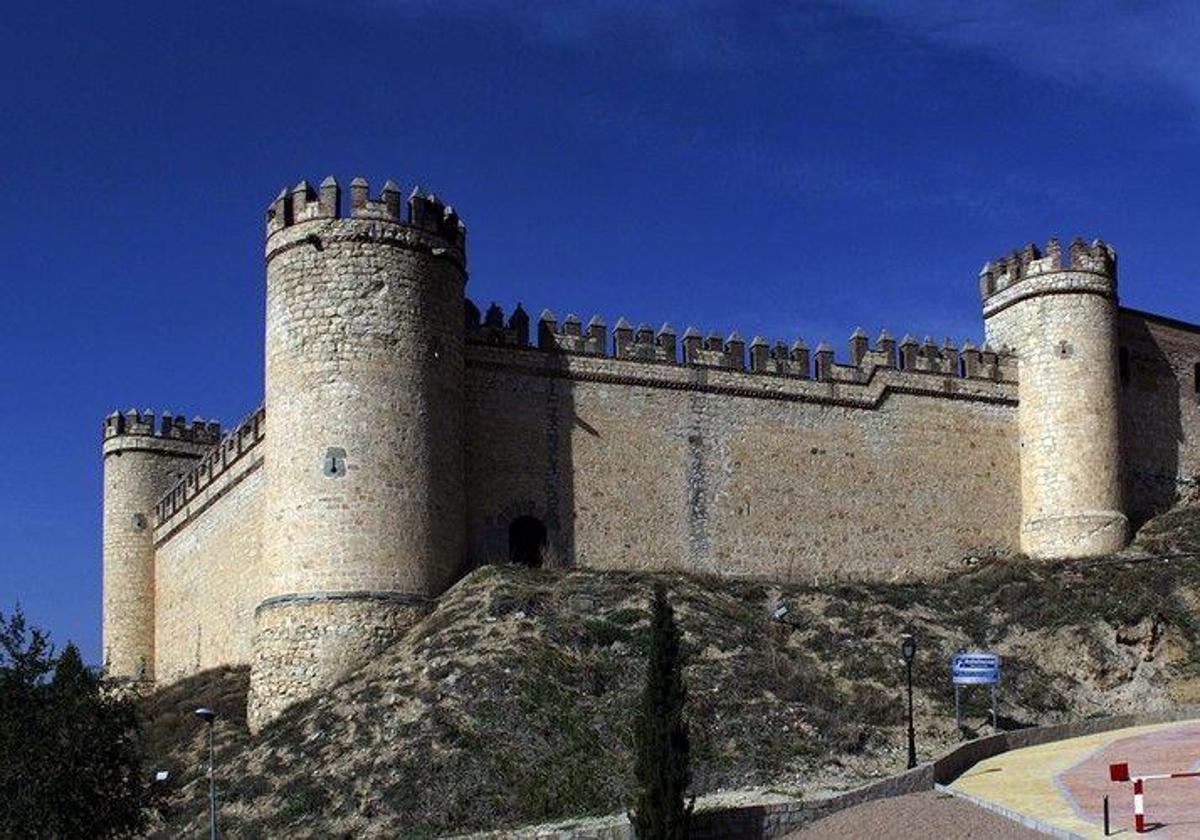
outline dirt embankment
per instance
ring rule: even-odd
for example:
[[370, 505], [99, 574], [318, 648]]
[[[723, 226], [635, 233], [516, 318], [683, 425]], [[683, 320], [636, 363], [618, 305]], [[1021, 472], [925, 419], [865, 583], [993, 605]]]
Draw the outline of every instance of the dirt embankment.
[[[432, 836], [452, 830], [487, 829], [623, 809], [632, 765], [630, 717], [640, 685], [652, 575], [489, 567], [474, 573], [445, 594], [432, 614], [372, 663], [326, 694], [294, 708], [254, 739], [244, 729], [245, 669], [208, 672], [160, 691], [146, 702], [146, 744], [150, 762], [173, 773], [161, 836], [189, 835], [206, 827], [203, 731], [191, 714], [198, 704], [217, 707], [218, 774], [224, 836]], [[1155, 519], [1121, 557], [1051, 566], [999, 560], [976, 561], [940, 584], [863, 584], [816, 587], [666, 575], [685, 636], [695, 791], [753, 787], [797, 794], [845, 788], [903, 768], [901, 631], [915, 632], [920, 643], [915, 672], [919, 748], [926, 757], [956, 742], [947, 658], [960, 647], [984, 646], [1005, 656], [1000, 722], [1011, 727], [1200, 701], [1200, 515], [1190, 508]], [[968, 722], [982, 727], [987, 693], [979, 690], [965, 697]]]

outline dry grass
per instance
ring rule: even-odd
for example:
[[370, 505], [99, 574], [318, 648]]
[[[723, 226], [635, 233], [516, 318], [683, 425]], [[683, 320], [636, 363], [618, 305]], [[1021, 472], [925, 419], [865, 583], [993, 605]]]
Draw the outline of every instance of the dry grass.
[[[191, 713], [197, 705], [213, 705], [223, 716], [217, 733], [225, 836], [433, 836], [453, 830], [484, 829], [622, 810], [631, 767], [631, 714], [641, 679], [651, 575], [490, 567], [475, 572], [444, 596], [436, 610], [395, 645], [328, 694], [293, 708], [255, 739], [244, 727], [245, 669], [210, 672], [162, 690], [146, 702], [146, 744], [151, 763], [171, 769], [174, 780], [160, 836], [190, 835], [205, 826], [202, 734]], [[1170, 703], [1197, 686], [1200, 588], [1200, 551], [1200, 521], [1191, 512], [1173, 513], [1169, 526], [1160, 519], [1130, 557], [1049, 567], [1000, 560], [982, 561], [938, 586], [883, 584], [817, 588], [683, 576], [665, 577], [685, 635], [696, 791], [752, 786], [794, 791], [814, 779], [836, 788], [899, 769], [903, 760], [897, 633], [912, 628], [922, 641], [916, 669], [920, 741], [925, 754], [955, 741], [947, 657], [960, 646], [988, 646], [1006, 657], [1002, 715], [1015, 723], [1035, 723]], [[984, 691], [967, 697], [974, 724], [984, 715]], [[1177, 557], [1167, 562], [1133, 557], [1148, 548]], [[789, 607], [783, 623], [769, 618], [779, 603]]]

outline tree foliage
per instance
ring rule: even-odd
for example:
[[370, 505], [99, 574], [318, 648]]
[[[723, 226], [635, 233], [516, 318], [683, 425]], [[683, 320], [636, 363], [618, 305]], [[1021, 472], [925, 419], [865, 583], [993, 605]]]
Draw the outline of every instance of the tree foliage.
[[150, 787], [142, 772], [133, 699], [103, 685], [99, 673], [84, 664], [77, 648], [69, 643], [57, 656], [45, 632], [30, 627], [19, 608], [9, 618], [0, 613], [0, 757], [0, 837], [44, 838], [116, 837], [137, 831], [145, 826]]
[[690, 783], [688, 726], [685, 717], [686, 690], [682, 673], [681, 635], [664, 587], [660, 583], [654, 590], [648, 664], [645, 683], [635, 724], [636, 754], [635, 775], [637, 787], [634, 809], [629, 816], [640, 840], [680, 840], [686, 836], [694, 801], [685, 803], [685, 794]]

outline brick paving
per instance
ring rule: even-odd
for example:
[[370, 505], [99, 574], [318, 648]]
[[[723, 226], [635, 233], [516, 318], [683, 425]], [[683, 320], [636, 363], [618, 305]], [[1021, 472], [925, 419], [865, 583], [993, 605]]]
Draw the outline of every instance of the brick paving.
[[[1128, 762], [1131, 776], [1154, 773], [1181, 772], [1200, 768], [1200, 721], [1119, 739], [1093, 752], [1055, 778], [1058, 786], [1079, 816], [1099, 826], [1102, 822], [1102, 801], [1105, 794], [1109, 795], [1113, 829], [1132, 835], [1132, 784], [1110, 782], [1108, 768], [1111, 763]], [[1200, 778], [1152, 781], [1146, 783], [1145, 812], [1151, 830], [1145, 836], [1175, 840], [1200, 840]]]
[[961, 798], [938, 792], [930, 791], [868, 802], [837, 812], [788, 837], [798, 840], [856, 840], [871, 838], [895, 840], [929, 840], [933, 838], [940, 840], [1031, 840], [1045, 836], [1004, 817], [975, 805]]

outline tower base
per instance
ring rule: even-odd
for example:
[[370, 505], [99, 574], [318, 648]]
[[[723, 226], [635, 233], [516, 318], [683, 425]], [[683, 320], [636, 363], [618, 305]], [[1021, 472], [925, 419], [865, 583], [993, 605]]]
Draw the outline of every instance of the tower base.
[[400, 593], [359, 591], [296, 594], [270, 598], [257, 607], [247, 718], [252, 733], [276, 718], [285, 708], [323, 692], [396, 640], [428, 613], [431, 601], [425, 597]]
[[1021, 528], [1021, 550], [1028, 556], [1039, 559], [1069, 559], [1093, 557], [1115, 553], [1126, 546], [1129, 528], [1127, 516], [1117, 511], [1088, 511], [1080, 513], [1039, 517], [1023, 521]]

